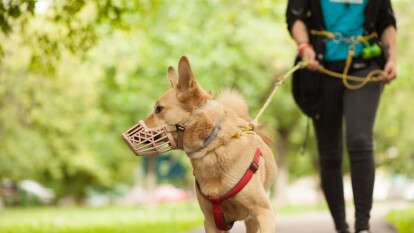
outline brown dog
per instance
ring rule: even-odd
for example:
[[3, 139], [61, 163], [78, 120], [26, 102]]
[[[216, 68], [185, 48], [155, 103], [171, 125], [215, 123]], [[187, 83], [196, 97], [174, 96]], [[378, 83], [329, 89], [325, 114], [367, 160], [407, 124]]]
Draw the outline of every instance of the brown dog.
[[224, 201], [222, 205], [226, 222], [244, 220], [248, 233], [257, 233], [260, 228], [260, 233], [275, 233], [275, 217], [267, 192], [274, 181], [277, 167], [271, 149], [255, 131], [244, 131], [250, 120], [247, 107], [243, 98], [235, 92], [227, 91], [214, 100], [211, 94], [203, 90], [198, 84], [193, 75], [189, 62], [186, 57], [182, 57], [179, 62], [178, 75], [171, 66], [168, 70], [168, 78], [172, 86], [156, 103], [154, 112], [144, 120], [146, 128], [158, 128], [164, 125], [174, 125], [181, 124], [186, 128], [181, 132], [171, 132], [174, 141], [180, 141], [181, 147], [187, 154], [191, 161], [195, 178], [198, 183], [197, 196], [199, 203], [205, 218], [204, 224], [206, 233], [229, 232], [225, 230], [218, 230], [213, 215], [212, 203], [205, 196], [220, 196], [227, 192], [235, 186], [243, 176], [251, 163], [256, 150], [260, 149], [262, 153], [258, 169], [244, 188], [233, 197], [228, 200]]

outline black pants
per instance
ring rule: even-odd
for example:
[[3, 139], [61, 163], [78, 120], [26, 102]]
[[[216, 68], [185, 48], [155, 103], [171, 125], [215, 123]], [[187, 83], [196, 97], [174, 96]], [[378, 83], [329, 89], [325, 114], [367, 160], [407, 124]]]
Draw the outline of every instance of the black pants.
[[[344, 87], [340, 79], [329, 77], [324, 77], [321, 81], [321, 94], [323, 98], [321, 106], [320, 117], [314, 120], [314, 127], [316, 132], [320, 162], [320, 170], [322, 188], [337, 229], [340, 231], [348, 228], [346, 221], [342, 171], [343, 143], [343, 128], [345, 128], [345, 133], [346, 145], [350, 158], [352, 185], [356, 212], [355, 215], [356, 220], [355, 227], [357, 231], [369, 229], [369, 222], [373, 199], [373, 191], [375, 175], [375, 167], [373, 153], [373, 130], [375, 118], [380, 97], [383, 87], [383, 83], [371, 83], [359, 90], [349, 90]], [[364, 76], [370, 71], [379, 67], [371, 64], [362, 69], [352, 71], [352, 75]]]

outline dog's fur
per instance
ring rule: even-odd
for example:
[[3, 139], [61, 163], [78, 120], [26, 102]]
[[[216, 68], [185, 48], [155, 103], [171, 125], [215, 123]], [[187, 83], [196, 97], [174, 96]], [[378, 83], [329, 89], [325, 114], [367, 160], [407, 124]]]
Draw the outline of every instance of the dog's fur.
[[[182, 57], [179, 63], [178, 76], [172, 67], [168, 68], [168, 78], [172, 86], [157, 102], [158, 113], [153, 113], [144, 120], [148, 127], [156, 127], [162, 124], [173, 125], [178, 123], [185, 122], [186, 129], [183, 136], [184, 148], [192, 163], [194, 175], [200, 186], [201, 191], [206, 195], [217, 196], [223, 195], [239, 181], [250, 164], [257, 148], [261, 149], [263, 153], [259, 169], [244, 189], [233, 198], [222, 203], [226, 220], [245, 220], [247, 233], [271, 233], [275, 233], [275, 217], [267, 192], [274, 181], [277, 169], [274, 157], [270, 148], [258, 133], [243, 133], [238, 137], [233, 136], [240, 133], [240, 127], [249, 125], [250, 119], [247, 106], [244, 100], [236, 91], [225, 91], [214, 101], [212, 94], [202, 89], [194, 78], [189, 62], [186, 57]], [[197, 189], [197, 197], [205, 219], [204, 224], [206, 233], [225, 233], [216, 229], [213, 217], [211, 203], [202, 196]], [[218, 123], [221, 127], [218, 136], [205, 148], [198, 150]], [[196, 150], [197, 152], [189, 153]]]

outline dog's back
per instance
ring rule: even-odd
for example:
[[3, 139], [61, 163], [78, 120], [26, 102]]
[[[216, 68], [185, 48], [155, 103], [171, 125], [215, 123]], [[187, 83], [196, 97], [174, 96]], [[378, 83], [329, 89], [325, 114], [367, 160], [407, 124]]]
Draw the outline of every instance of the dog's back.
[[[247, 121], [251, 121], [251, 117], [250, 117], [247, 104], [243, 96], [238, 92], [234, 90], [225, 90], [217, 97], [217, 101], [223, 105], [226, 109], [229, 109], [236, 113], [239, 117]], [[268, 130], [265, 125], [260, 125], [256, 127], [255, 131], [263, 140], [268, 146], [272, 147], [274, 141]]]
[[229, 109], [235, 112], [238, 116], [247, 121], [250, 121], [251, 119], [249, 115], [248, 108], [245, 100], [242, 95], [238, 92], [234, 90], [225, 90], [217, 97], [217, 101], [223, 105], [226, 109]]

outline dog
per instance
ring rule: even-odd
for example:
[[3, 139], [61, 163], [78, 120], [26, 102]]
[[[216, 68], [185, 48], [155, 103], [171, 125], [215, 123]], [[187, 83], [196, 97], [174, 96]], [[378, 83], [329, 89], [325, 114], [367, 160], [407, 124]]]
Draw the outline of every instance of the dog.
[[[204, 216], [204, 225], [206, 233], [223, 233], [229, 231], [234, 221], [244, 220], [248, 233], [275, 233], [275, 215], [267, 193], [276, 179], [277, 166], [271, 148], [266, 144], [265, 139], [259, 132], [250, 128], [250, 119], [247, 106], [244, 99], [236, 91], [225, 91], [214, 100], [212, 93], [206, 91], [199, 85], [194, 76], [188, 58], [184, 56], [180, 59], [178, 66], [178, 74], [172, 66], [168, 67], [167, 76], [171, 86], [155, 104], [154, 111], [142, 123], [127, 132], [132, 133], [139, 131], [142, 138], [139, 149], [143, 152], [153, 155], [173, 149], [181, 149], [185, 151], [191, 162], [196, 183], [196, 193], [198, 201]], [[223, 195], [228, 195], [224, 199]]]

